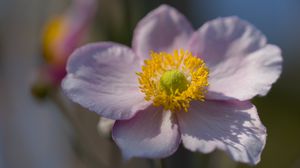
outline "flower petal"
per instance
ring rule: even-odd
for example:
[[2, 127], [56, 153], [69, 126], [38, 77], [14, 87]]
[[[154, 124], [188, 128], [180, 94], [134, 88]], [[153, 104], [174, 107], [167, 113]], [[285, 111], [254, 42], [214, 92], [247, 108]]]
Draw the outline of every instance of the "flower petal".
[[140, 21], [135, 29], [133, 38], [133, 42], [132, 46], [137, 55], [143, 58], [148, 58], [151, 50], [157, 52], [161, 51], [168, 52], [172, 52], [172, 50], [176, 48], [176, 49], [185, 48], [186, 45], [194, 30], [186, 18], [174, 8], [167, 5], [162, 5], [151, 12]]
[[192, 36], [190, 43], [190, 47], [193, 54], [198, 55], [203, 58], [210, 70], [209, 87], [209, 92], [207, 96], [208, 99], [229, 99], [248, 100], [257, 95], [265, 96], [270, 89], [272, 84], [277, 80], [281, 72], [281, 67], [282, 59], [280, 50], [276, 45], [267, 45], [265, 36], [261, 34], [261, 32], [248, 23], [235, 17], [228, 17], [216, 19], [205, 24]]
[[130, 118], [139, 110], [144, 108], [147, 104], [144, 100], [144, 95], [139, 92], [137, 77], [135, 72], [139, 71], [140, 65], [140, 60], [130, 49], [125, 46], [113, 43], [96, 43], [84, 46], [76, 50], [71, 56], [67, 64], [67, 75], [63, 81], [62, 86], [63, 90], [70, 99], [88, 109], [95, 112], [104, 117], [112, 119], [126, 119]]
[[146, 109], [137, 113], [132, 119], [128, 120], [117, 120], [113, 128], [113, 138], [117, 144], [121, 148], [124, 158], [129, 159], [135, 157], [160, 158], [168, 156], [175, 152], [180, 142], [180, 135], [178, 131], [177, 121], [175, 119], [172, 112], [168, 111], [163, 111], [162, 108], [156, 108], [151, 106]]
[[204, 153], [208, 153], [212, 151], [216, 148], [226, 151], [235, 160], [250, 164], [257, 164], [260, 160], [261, 153], [265, 145], [266, 137], [266, 130], [260, 121], [255, 106], [248, 102], [233, 102], [211, 101], [207, 101], [205, 102], [193, 102], [189, 112], [185, 113], [178, 113], [178, 120], [184, 146], [191, 151], [199, 151]]

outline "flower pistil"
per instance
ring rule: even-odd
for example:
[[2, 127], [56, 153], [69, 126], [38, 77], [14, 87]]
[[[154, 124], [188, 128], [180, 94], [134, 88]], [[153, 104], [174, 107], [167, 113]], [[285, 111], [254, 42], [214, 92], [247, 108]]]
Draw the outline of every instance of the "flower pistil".
[[203, 60], [197, 57], [193, 56], [191, 52], [182, 50], [174, 50], [173, 54], [162, 52], [157, 53], [152, 50], [150, 54], [151, 58], [145, 61], [141, 72], [137, 73], [139, 77], [139, 82], [141, 91], [145, 94], [145, 100], [152, 101], [154, 106], [163, 106], [165, 110], [169, 110], [173, 112], [178, 111], [182, 109], [187, 112], [189, 107], [192, 100], [197, 100], [204, 101], [207, 85], [208, 87], [208, 77], [209, 71]]

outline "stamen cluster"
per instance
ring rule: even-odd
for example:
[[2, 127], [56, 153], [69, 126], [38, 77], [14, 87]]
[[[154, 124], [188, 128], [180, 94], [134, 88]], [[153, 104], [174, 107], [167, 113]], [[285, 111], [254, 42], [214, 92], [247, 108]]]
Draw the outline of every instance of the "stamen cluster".
[[189, 107], [192, 100], [197, 100], [204, 101], [207, 85], [208, 87], [208, 76], [209, 72], [203, 60], [197, 57], [193, 56], [191, 52], [182, 50], [174, 50], [173, 54], [162, 52], [157, 53], [152, 51], [150, 52], [151, 58], [144, 61], [144, 65], [142, 67], [142, 71], [136, 74], [139, 76], [139, 82], [141, 91], [145, 94], [145, 100], [152, 101], [154, 106], [163, 106], [165, 110], [178, 111], [183, 110], [187, 112]]

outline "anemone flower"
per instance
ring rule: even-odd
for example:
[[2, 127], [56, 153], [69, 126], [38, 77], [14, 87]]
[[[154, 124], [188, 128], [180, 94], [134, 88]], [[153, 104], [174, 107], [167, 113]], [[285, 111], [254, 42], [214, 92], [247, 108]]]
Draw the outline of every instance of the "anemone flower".
[[75, 50], [69, 59], [66, 68], [67, 74], [62, 83], [63, 91], [71, 100], [104, 117], [115, 120], [112, 132], [113, 139], [120, 148], [124, 157], [128, 159], [134, 157], [159, 158], [167, 157], [176, 151], [180, 143], [189, 150], [209, 153], [216, 149], [225, 150], [234, 160], [250, 164], [257, 164], [266, 142], [266, 130], [260, 120], [255, 107], [250, 101], [256, 95], [265, 96], [281, 73], [282, 58], [280, 49], [274, 45], [268, 44], [264, 35], [249, 23], [236, 17], [217, 18], [204, 24], [199, 30], [194, 30], [186, 18], [175, 9], [166, 5], [161, 5], [143, 18], [135, 28], [132, 45], [132, 49], [124, 45], [111, 42], [103, 42], [88, 44]]

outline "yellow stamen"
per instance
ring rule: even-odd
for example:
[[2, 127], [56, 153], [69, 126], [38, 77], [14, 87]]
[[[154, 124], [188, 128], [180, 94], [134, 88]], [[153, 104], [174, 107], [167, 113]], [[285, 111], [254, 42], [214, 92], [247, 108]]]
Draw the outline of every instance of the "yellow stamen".
[[165, 110], [170, 110], [174, 112], [182, 109], [187, 112], [189, 107], [192, 100], [197, 100], [204, 101], [207, 85], [208, 87], [208, 69], [205, 64], [204, 61], [197, 57], [193, 56], [191, 52], [182, 50], [174, 50], [173, 54], [168, 53], [164, 52], [157, 53], [152, 51], [150, 54], [151, 55], [151, 59], [145, 61], [142, 67], [142, 71], [138, 73], [140, 86], [141, 91], [145, 94], [145, 100], [152, 101], [154, 106], [163, 106]]
[[66, 19], [62, 16], [58, 17], [56, 17], [49, 21], [50, 22], [46, 25], [43, 36], [43, 54], [47, 63], [51, 63], [55, 64], [65, 60], [60, 60], [64, 57], [63, 56], [59, 54], [61, 54], [60, 48], [59, 48], [61, 44], [60, 44], [63, 40], [67, 30], [67, 26]]

